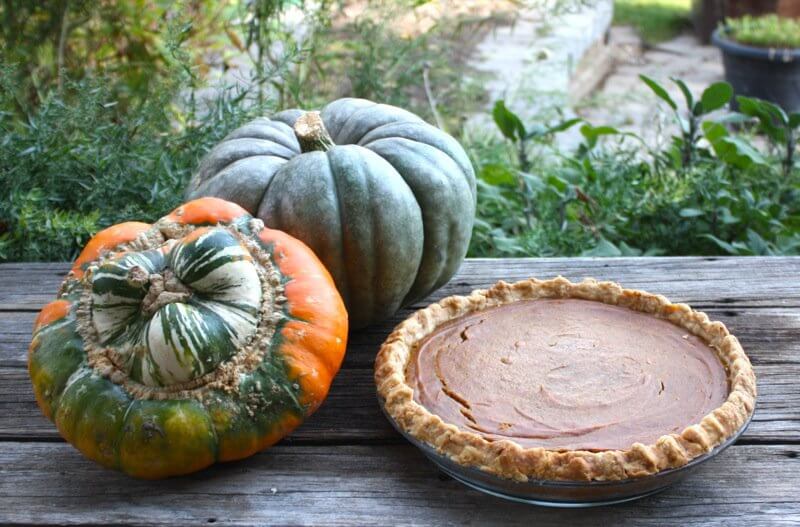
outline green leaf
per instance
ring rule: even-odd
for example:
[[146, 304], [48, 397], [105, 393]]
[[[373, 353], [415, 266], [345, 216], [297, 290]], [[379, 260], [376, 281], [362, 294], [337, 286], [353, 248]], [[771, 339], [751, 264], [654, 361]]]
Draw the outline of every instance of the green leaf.
[[589, 181], [593, 182], [597, 180], [597, 171], [593, 165], [589, 157], [584, 157], [581, 164], [584, 173]]
[[733, 96], [733, 88], [728, 82], [717, 82], [705, 89], [701, 97], [702, 104], [704, 113], [709, 113], [721, 108], [730, 101]]
[[677, 105], [664, 88], [658, 83], [654, 80], [640, 73], [639, 77], [655, 94], [657, 96], [667, 103], [672, 109], [677, 111]]
[[594, 136], [611, 135], [623, 133], [616, 128], [609, 126], [604, 125], [602, 126], [588, 126], [588, 132], [584, 131], [587, 130], [587, 127], [582, 127], [581, 132], [586, 136], [586, 132]]
[[727, 164], [741, 168], [747, 168], [753, 164], [762, 165], [768, 164], [767, 160], [749, 143], [741, 137], [731, 136], [725, 127], [717, 122], [711, 121], [705, 121], [702, 126], [705, 137], [709, 142], [718, 158]]
[[751, 229], [747, 229], [747, 242], [753, 253], [757, 255], [772, 255], [772, 251], [768, 244], [761, 235]]
[[706, 138], [712, 145], [720, 139], [728, 135], [727, 129], [722, 125], [717, 122], [713, 121], [705, 121], [701, 125]]
[[552, 126], [547, 129], [546, 133], [551, 134], [561, 132], [566, 130], [583, 121], [583, 119], [579, 118], [574, 118], [556, 124]]
[[601, 136], [622, 134], [622, 132], [615, 128], [610, 126], [593, 126], [587, 123], [580, 128], [580, 133], [584, 136], [587, 145], [590, 149], [594, 147]]
[[562, 193], [566, 191], [570, 186], [568, 182], [558, 176], [553, 174], [553, 175], [548, 176], [546, 180], [547, 184], [554, 188], [558, 191]]
[[615, 257], [622, 256], [622, 251], [611, 242], [603, 238], [598, 243], [594, 248], [581, 252], [581, 256], [606, 257]]
[[630, 257], [635, 256], [641, 256], [643, 252], [639, 249], [631, 246], [623, 241], [619, 243], [619, 249], [622, 256]]
[[738, 255], [742, 254], [740, 250], [732, 244], [722, 240], [710, 234], [704, 234], [700, 236], [711, 240], [730, 255]]
[[766, 166], [769, 162], [755, 148], [742, 137], [729, 136], [722, 139], [721, 143], [729, 147], [736, 155], [736, 159], [731, 159], [730, 163], [741, 168], [746, 168], [753, 164]]
[[678, 86], [682, 93], [687, 104], [687, 108], [691, 109], [695, 107], [694, 99], [692, 94], [688, 87], [682, 79], [676, 78], [671, 78], [672, 81]]
[[511, 169], [507, 166], [499, 164], [487, 164], [482, 167], [480, 171], [479, 176], [482, 180], [489, 184], [497, 186], [499, 185], [514, 186], [516, 183], [516, 178]]
[[785, 131], [783, 127], [777, 125], [777, 123], [788, 125], [790, 119], [781, 108], [767, 101], [743, 96], [737, 96], [737, 102], [741, 113], [758, 119], [761, 131], [765, 133], [775, 142], [781, 144], [785, 141]]
[[796, 113], [794, 113], [790, 114], [789, 119], [789, 125], [791, 128], [795, 128], [800, 127], [800, 112]]
[[740, 219], [731, 213], [730, 209], [727, 207], [720, 207], [718, 210], [719, 219], [725, 224], [728, 225], [739, 223]]
[[691, 208], [684, 208], [679, 211], [680, 217], [687, 218], [693, 218], [702, 216], [705, 214], [702, 210]]
[[492, 113], [495, 123], [505, 137], [511, 140], [516, 140], [525, 138], [527, 134], [524, 125], [517, 115], [507, 108], [503, 100], [498, 100], [495, 104]]

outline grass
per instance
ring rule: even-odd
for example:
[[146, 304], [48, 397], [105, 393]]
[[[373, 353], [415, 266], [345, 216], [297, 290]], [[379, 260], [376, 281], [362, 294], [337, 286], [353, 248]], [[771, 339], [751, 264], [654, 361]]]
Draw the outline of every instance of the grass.
[[691, 0], [615, 0], [614, 24], [621, 25], [629, 25], [635, 27], [647, 44], [653, 44], [667, 40], [679, 34], [689, 26], [689, 17], [691, 6]]

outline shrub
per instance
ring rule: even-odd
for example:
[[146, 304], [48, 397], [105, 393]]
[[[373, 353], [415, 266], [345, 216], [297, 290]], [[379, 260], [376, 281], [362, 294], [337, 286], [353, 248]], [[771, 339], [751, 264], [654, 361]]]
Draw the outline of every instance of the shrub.
[[[655, 80], [643, 79], [674, 113], [681, 131], [664, 151], [648, 152], [636, 137], [613, 128], [568, 120], [544, 125], [526, 126], [500, 102], [495, 107], [494, 118], [506, 141], [472, 138], [470, 149], [479, 174], [478, 220], [473, 237], [470, 255], [510, 256], [633, 255], [796, 254], [800, 246], [800, 184], [795, 157], [800, 114], [788, 115], [771, 103], [740, 97], [741, 115], [727, 116], [721, 123], [706, 116], [730, 100], [731, 88], [722, 82], [709, 87], [697, 101], [679, 80], [686, 101], [682, 107]], [[768, 152], [761, 152], [749, 142], [747, 133], [731, 134], [724, 121], [758, 127], [773, 143]], [[578, 125], [584, 141], [574, 153], [558, 151], [551, 136]]]
[[[8, 109], [14, 106], [13, 89], [0, 89], [0, 180], [5, 194], [0, 204], [0, 260], [66, 260], [75, 257], [78, 250], [93, 233], [106, 226], [126, 220], [153, 221], [181, 202], [184, 187], [199, 158], [229, 130], [258, 114], [271, 111], [271, 107], [258, 105], [247, 97], [248, 91], [222, 90], [210, 106], [200, 105], [191, 95], [189, 78], [177, 75], [173, 80], [159, 81], [153, 93], [134, 108], [124, 112], [119, 109], [110, 87], [100, 79], [65, 81], [62, 91], [49, 93], [35, 110], [25, 112], [23, 119]], [[12, 81], [15, 73], [7, 68], [1, 73], [3, 87]], [[186, 99], [181, 108], [174, 102]]]
[[[358, 95], [402, 105], [461, 134], [478, 172], [478, 213], [470, 252], [471, 256], [533, 256], [678, 254], [795, 254], [800, 246], [800, 198], [796, 153], [800, 127], [800, 114], [788, 114], [771, 103], [739, 97], [740, 114], [712, 120], [708, 114], [724, 106], [732, 96], [728, 84], [714, 84], [696, 101], [682, 82], [676, 81], [686, 100], [678, 105], [656, 81], [643, 79], [674, 115], [680, 130], [667, 148], [652, 152], [640, 139], [607, 126], [593, 126], [576, 118], [525, 124], [499, 101], [492, 113], [502, 138], [488, 131], [459, 131], [460, 120], [480, 103], [481, 91], [458, 80], [458, 69], [445, 61], [454, 45], [451, 28], [434, 30], [412, 40], [386, 32], [367, 19], [334, 27], [317, 11], [314, 36], [300, 48], [273, 19], [290, 0], [261, 0], [240, 4], [238, 33], [241, 45], [263, 59], [280, 43], [283, 51], [260, 63], [245, 87], [199, 90], [204, 83], [192, 50], [193, 27], [174, 18], [163, 38], [158, 70], [133, 97], [116, 71], [69, 72], [37, 87], [34, 100], [26, 96], [31, 64], [0, 66], [0, 260], [69, 260], [95, 231], [123, 220], [155, 221], [181, 201], [185, 184], [201, 156], [230, 130], [253, 117], [292, 105], [314, 106], [339, 95]], [[579, 129], [583, 141], [576, 151], [561, 151], [552, 138], [570, 128]], [[754, 130], [769, 138], [769, 148], [756, 148], [749, 138]]]
[[[260, 0], [238, 4], [224, 13], [214, 10], [193, 16], [208, 0], [187, 2], [192, 23], [160, 8], [135, 22], [128, 2], [104, 3], [98, 12], [87, 2], [56, 2], [38, 5], [10, 0], [0, 3], [0, 12], [10, 14], [0, 24], [0, 40], [18, 44], [14, 50], [0, 45], [0, 167], [0, 260], [69, 260], [93, 233], [111, 224], [127, 220], [154, 221], [181, 201], [186, 182], [203, 154], [233, 128], [254, 117], [295, 105], [313, 107], [341, 95], [361, 96], [408, 107], [429, 117], [432, 108], [420, 86], [426, 69], [446, 119], [463, 115], [450, 104], [459, 100], [462, 90], [441, 91], [440, 86], [456, 85], [454, 70], [447, 65], [446, 41], [436, 31], [413, 38], [400, 38], [366, 18], [334, 29], [330, 24], [331, 2], [315, 3], [313, 9], [296, 0]], [[204, 79], [195, 50], [198, 42], [210, 38], [211, 14], [220, 15], [231, 43], [252, 60], [251, 77], [235, 87], [202, 90]], [[290, 4], [304, 10], [311, 34], [300, 46], [293, 33], [276, 21]], [[130, 29], [122, 44], [142, 50], [136, 61], [124, 53], [92, 48], [95, 39], [113, 41], [119, 27]], [[60, 34], [58, 28], [65, 15], [77, 24], [70, 31], [62, 70], [52, 56]], [[100, 61], [106, 56], [106, 68], [88, 69], [84, 64]]]

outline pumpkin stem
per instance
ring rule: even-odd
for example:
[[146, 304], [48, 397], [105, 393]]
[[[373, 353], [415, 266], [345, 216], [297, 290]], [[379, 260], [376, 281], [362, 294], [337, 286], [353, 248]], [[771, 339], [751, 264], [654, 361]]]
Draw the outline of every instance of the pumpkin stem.
[[295, 123], [293, 128], [303, 153], [315, 151], [327, 151], [336, 145], [325, 128], [319, 111], [310, 111], [299, 117]]
[[171, 270], [167, 269], [161, 274], [156, 273], [148, 274], [142, 267], [135, 266], [130, 269], [128, 279], [131, 283], [143, 285], [149, 282], [150, 286], [146, 296], [143, 300], [141, 306], [142, 313], [148, 316], [152, 315], [161, 308], [170, 303], [185, 302], [191, 295], [191, 290], [179, 281]]

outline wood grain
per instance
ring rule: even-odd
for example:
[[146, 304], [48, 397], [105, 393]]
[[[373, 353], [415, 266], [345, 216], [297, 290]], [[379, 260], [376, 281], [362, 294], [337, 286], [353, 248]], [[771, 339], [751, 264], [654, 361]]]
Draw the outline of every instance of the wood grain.
[[[371, 370], [361, 369], [343, 369], [337, 377], [326, 400], [320, 409], [288, 438], [289, 442], [301, 444], [327, 442], [358, 444], [370, 441], [399, 442], [404, 441], [391, 427], [378, 406]], [[760, 382], [757, 410], [750, 426], [740, 440], [747, 442], [767, 442], [800, 443], [800, 392], [797, 388], [800, 368], [796, 367], [789, 370], [783, 365], [766, 365], [755, 368]], [[26, 370], [15, 368], [0, 368], [0, 440], [22, 440], [59, 441], [60, 437], [53, 424], [42, 415], [35, 401]]]
[[698, 524], [764, 526], [800, 523], [800, 502], [795, 498], [800, 481], [800, 448], [793, 446], [734, 446], [711, 461], [681, 483], [657, 495], [628, 504], [591, 510], [554, 510], [504, 502], [475, 492], [439, 475], [433, 465], [411, 446], [279, 446], [244, 461], [214, 467], [189, 477], [157, 482], [138, 481], [99, 467], [83, 458], [68, 445], [41, 443], [0, 444], [0, 523], [48, 523], [182, 525], [190, 524], [373, 525], [404, 524], [433, 525], [486, 525], [587, 526], [612, 525], [655, 526]]
[[[737, 336], [755, 364], [800, 362], [800, 309], [792, 309], [757, 307], [740, 307], [737, 303], [723, 308], [705, 308], [704, 310], [712, 319], [721, 321]], [[36, 312], [0, 312], [0, 367], [24, 367]], [[370, 368], [381, 343], [397, 324], [410, 314], [411, 310], [404, 310], [396, 316], [385, 322], [350, 335], [345, 366]]]
[[[762, 257], [728, 258], [707, 257], [657, 258], [549, 258], [527, 259], [468, 259], [453, 279], [430, 298], [436, 299], [453, 294], [462, 294], [478, 287], [485, 287], [499, 280], [514, 281], [530, 277], [549, 278], [560, 275], [576, 281], [586, 277], [618, 281], [625, 287], [638, 288], [666, 295], [674, 300], [692, 303], [699, 307], [716, 306], [723, 307], [730, 304], [793, 307], [800, 306], [800, 282], [791, 278], [800, 275], [800, 259], [792, 257]], [[53, 298], [69, 265], [65, 263], [0, 263], [0, 310], [37, 310]]]
[[[703, 310], [713, 319], [723, 322], [740, 341], [754, 364], [800, 364], [800, 309], [792, 309], [757, 307], [739, 307], [736, 303], [724, 308], [707, 308]], [[0, 312], [0, 367], [26, 367], [28, 348], [36, 312]], [[375, 355], [392, 328], [410, 314], [411, 310], [404, 310], [386, 322], [350, 335], [344, 368], [372, 368]]]
[[[53, 298], [68, 264], [0, 264], [0, 524], [236, 524], [278, 524], [384, 525], [388, 524], [487, 525], [691, 525], [800, 525], [800, 502], [796, 499], [800, 478], [800, 286], [800, 258], [618, 258], [614, 259], [550, 259], [468, 260], [453, 281], [426, 300], [385, 322], [351, 335], [345, 363], [320, 411], [277, 446], [248, 460], [212, 468], [190, 477], [158, 482], [136, 481], [94, 465], [60, 439], [53, 425], [42, 416], [34, 401], [26, 369], [26, 351], [36, 310]], [[574, 280], [590, 276], [666, 295], [674, 301], [687, 302], [726, 324], [740, 339], [755, 365], [759, 384], [758, 407], [751, 426], [737, 444], [682, 483], [661, 494], [631, 504], [588, 511], [551, 510], [509, 503], [476, 493], [438, 474], [435, 468], [393, 430], [377, 406], [372, 379], [373, 356], [391, 329], [414, 309], [430, 301], [490, 285], [501, 278], [513, 281], [533, 276], [547, 278], [560, 274]]]

